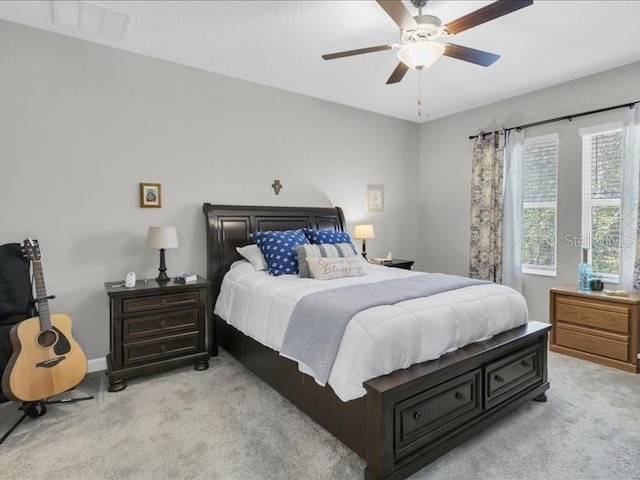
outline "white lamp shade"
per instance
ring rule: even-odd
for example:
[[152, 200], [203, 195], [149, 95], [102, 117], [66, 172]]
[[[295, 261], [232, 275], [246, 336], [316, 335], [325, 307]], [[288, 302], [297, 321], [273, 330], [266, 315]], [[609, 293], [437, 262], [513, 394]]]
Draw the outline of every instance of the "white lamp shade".
[[175, 227], [149, 227], [147, 238], [147, 247], [155, 249], [162, 249], [177, 248], [178, 246], [177, 235]]
[[373, 225], [369, 224], [365, 224], [363, 225], [356, 225], [354, 231], [354, 239], [370, 239], [375, 238], [374, 233]]
[[406, 45], [398, 51], [397, 55], [399, 60], [412, 69], [422, 68], [426, 68], [430, 66], [434, 63], [444, 54], [445, 48], [441, 43], [430, 41], [424, 41]]

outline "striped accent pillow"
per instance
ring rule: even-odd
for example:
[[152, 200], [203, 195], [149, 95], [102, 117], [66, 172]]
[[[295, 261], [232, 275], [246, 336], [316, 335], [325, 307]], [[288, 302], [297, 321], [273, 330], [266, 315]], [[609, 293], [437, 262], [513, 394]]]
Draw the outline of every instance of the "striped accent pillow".
[[299, 270], [299, 276], [302, 278], [313, 278], [310, 271], [307, 259], [310, 258], [347, 258], [360, 257], [355, 251], [351, 243], [340, 243], [336, 244], [327, 244], [313, 245], [309, 244], [297, 245], [295, 248], [297, 253]]

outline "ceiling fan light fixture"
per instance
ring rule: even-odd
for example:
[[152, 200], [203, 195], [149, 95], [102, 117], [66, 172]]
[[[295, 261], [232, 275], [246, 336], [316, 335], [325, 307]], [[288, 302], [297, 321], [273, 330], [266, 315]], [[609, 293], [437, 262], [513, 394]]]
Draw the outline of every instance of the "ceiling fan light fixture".
[[445, 48], [441, 43], [430, 41], [424, 41], [406, 45], [399, 50], [397, 54], [399, 60], [409, 67], [413, 69], [419, 70], [430, 67], [434, 63], [444, 54]]

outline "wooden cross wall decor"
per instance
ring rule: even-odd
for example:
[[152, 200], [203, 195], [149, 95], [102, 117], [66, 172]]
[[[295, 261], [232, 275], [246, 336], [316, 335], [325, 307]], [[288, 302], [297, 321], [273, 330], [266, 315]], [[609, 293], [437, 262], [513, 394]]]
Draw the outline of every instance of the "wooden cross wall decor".
[[273, 188], [276, 195], [279, 195], [280, 191], [283, 187], [283, 186], [280, 181], [281, 180], [276, 179], [272, 185], [272, 189]]

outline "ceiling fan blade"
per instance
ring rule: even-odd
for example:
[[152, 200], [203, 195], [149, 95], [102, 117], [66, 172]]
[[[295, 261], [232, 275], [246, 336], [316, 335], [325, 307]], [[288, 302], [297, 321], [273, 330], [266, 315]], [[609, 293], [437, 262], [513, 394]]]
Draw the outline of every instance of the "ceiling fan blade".
[[393, 45], [381, 45], [377, 46], [346, 51], [345, 51], [322, 55], [323, 60], [328, 60], [350, 56], [382, 51], [393, 49]]
[[495, 54], [471, 48], [453, 44], [446, 44], [444, 55], [486, 67], [491, 65], [497, 61], [500, 57], [500, 55]]
[[407, 65], [400, 61], [389, 78], [386, 83], [387, 85], [397, 83], [401, 81], [409, 68]]
[[377, 0], [378, 3], [401, 29], [413, 29], [417, 28], [417, 23], [411, 14], [400, 0]]
[[449, 34], [453, 35], [487, 22], [508, 14], [533, 4], [533, 0], [499, 0], [451, 22], [444, 27]]

